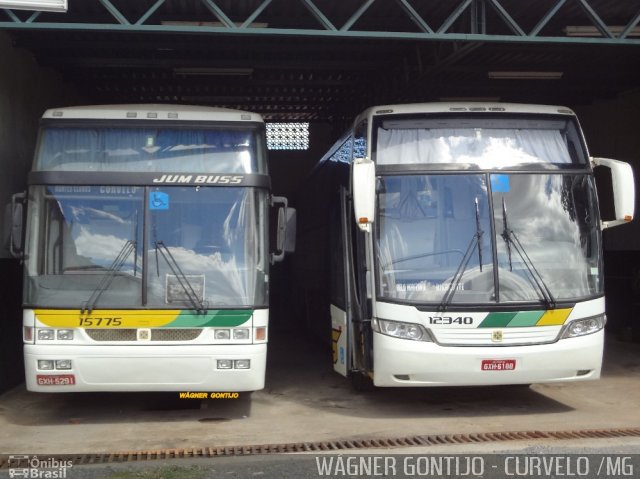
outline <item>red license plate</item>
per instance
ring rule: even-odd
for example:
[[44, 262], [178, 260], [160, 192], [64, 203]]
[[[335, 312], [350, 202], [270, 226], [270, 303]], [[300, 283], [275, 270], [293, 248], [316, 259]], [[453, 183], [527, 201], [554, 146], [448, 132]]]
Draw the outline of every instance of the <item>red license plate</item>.
[[516, 359], [493, 359], [491, 360], [482, 360], [481, 365], [481, 371], [511, 371], [516, 369]]
[[75, 375], [71, 374], [61, 375], [36, 375], [37, 385], [48, 386], [60, 386], [75, 385]]

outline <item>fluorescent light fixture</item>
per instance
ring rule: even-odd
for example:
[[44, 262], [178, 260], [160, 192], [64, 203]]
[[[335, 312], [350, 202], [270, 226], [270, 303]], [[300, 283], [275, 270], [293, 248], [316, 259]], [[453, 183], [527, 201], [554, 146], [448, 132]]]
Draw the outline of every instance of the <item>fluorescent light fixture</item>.
[[506, 79], [529, 80], [558, 80], [562, 78], [564, 72], [550, 71], [489, 71], [487, 76], [491, 79]]
[[174, 74], [181, 75], [192, 75], [196, 76], [200, 75], [205, 76], [249, 76], [254, 72], [254, 68], [223, 68], [213, 67], [215, 68], [207, 67], [178, 67], [173, 69]]
[[[603, 37], [602, 33], [594, 26], [588, 25], [586, 26], [567, 26], [564, 28], [564, 32], [567, 36], [574, 37]], [[619, 37], [626, 27], [622, 26], [608, 26], [609, 31], [616, 37]], [[636, 26], [628, 33], [627, 37], [636, 37], [640, 36], [640, 27]]]
[[68, 0], [12, 0], [8, 1], [0, 0], [0, 9], [8, 9], [27, 10], [38, 11], [61, 12], [66, 12], [68, 9]]

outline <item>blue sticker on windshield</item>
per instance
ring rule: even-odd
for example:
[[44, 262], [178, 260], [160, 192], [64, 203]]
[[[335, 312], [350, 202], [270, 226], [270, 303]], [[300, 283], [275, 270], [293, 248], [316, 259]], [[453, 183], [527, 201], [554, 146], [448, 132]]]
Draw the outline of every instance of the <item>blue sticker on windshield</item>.
[[491, 176], [491, 188], [494, 193], [508, 193], [510, 190], [509, 175], [501, 174], [495, 174]]
[[169, 210], [169, 195], [163, 192], [155, 191], [151, 191], [149, 198], [149, 210]]

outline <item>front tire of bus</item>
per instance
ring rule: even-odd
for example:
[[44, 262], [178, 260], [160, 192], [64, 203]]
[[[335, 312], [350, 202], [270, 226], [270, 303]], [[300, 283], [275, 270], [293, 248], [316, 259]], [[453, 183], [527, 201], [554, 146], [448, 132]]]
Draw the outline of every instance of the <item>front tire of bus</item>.
[[358, 392], [368, 392], [374, 390], [374, 385], [372, 379], [365, 373], [358, 371], [352, 371], [350, 374], [351, 383], [354, 390]]

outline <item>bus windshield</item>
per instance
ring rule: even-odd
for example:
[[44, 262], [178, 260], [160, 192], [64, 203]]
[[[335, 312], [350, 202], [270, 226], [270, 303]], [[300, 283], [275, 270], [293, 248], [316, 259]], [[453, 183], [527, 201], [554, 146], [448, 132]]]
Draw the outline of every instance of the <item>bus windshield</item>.
[[34, 171], [68, 171], [167, 172], [180, 173], [184, 172], [219, 173], [267, 173], [258, 129], [211, 126], [197, 128], [175, 127], [105, 127], [101, 125], [80, 127], [53, 125], [42, 129], [38, 150], [35, 158]]
[[26, 262], [25, 303], [39, 307], [70, 308], [137, 308], [198, 309], [267, 305], [265, 243], [266, 192], [253, 188], [236, 187], [232, 188], [188, 186], [177, 187], [73, 186], [34, 186], [29, 206], [32, 212], [27, 241], [30, 253]]
[[378, 206], [377, 235], [377, 290], [381, 299], [415, 303], [477, 304], [519, 302], [532, 303], [582, 299], [602, 293], [601, 250], [599, 240], [599, 226], [593, 178], [585, 174], [515, 173], [511, 174], [479, 173], [474, 174], [390, 175], [380, 177], [377, 187]]
[[447, 115], [439, 117], [435, 115], [428, 118], [412, 116], [393, 119], [377, 119], [375, 160], [378, 165], [412, 165], [445, 164], [474, 165], [484, 169], [494, 169], [532, 164], [575, 165], [586, 165], [586, 160], [578, 127], [572, 119], [543, 116], [539, 118], [480, 116], [471, 118]]

